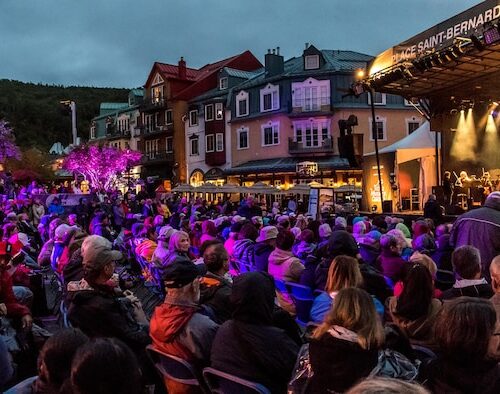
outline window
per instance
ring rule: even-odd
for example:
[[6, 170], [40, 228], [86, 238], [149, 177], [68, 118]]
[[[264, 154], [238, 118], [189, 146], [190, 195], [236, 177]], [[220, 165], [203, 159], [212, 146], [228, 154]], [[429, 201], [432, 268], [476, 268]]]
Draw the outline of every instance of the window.
[[[384, 93], [374, 92], [374, 105], [386, 105], [386, 94]], [[368, 93], [368, 104], [371, 105], [370, 95]]]
[[236, 117], [240, 117], [248, 115], [249, 111], [249, 96], [247, 92], [242, 91], [237, 95], [236, 100]]
[[155, 126], [154, 123], [154, 118], [152, 114], [146, 114], [148, 115], [144, 115], [144, 117], [143, 124], [146, 132], [152, 132]]
[[90, 139], [95, 139], [96, 137], [96, 126], [93, 121], [93, 123], [90, 129]]
[[279, 124], [270, 122], [267, 124], [262, 126], [262, 146], [267, 146], [278, 145], [279, 143]]
[[[386, 129], [386, 118], [384, 118], [377, 116], [376, 119], [376, 125], [377, 137], [379, 141], [385, 141], [387, 140]], [[370, 136], [370, 141], [374, 141], [375, 139], [375, 135], [372, 128], [372, 120], [373, 119], [369, 118]]]
[[214, 152], [215, 150], [215, 136], [213, 135], [207, 135], [206, 138], [206, 152]]
[[207, 104], [209, 105], [205, 105], [205, 121], [210, 121], [214, 120], [214, 108], [213, 104]]
[[320, 55], [307, 55], [309, 56], [305, 56], [305, 63], [304, 65], [306, 70], [314, 69], [318, 69], [320, 67], [319, 56]]
[[239, 150], [244, 149], [248, 149], [249, 147], [249, 129], [245, 127], [243, 127], [237, 130], [237, 149]]
[[123, 133], [127, 132], [129, 129], [129, 118], [125, 116], [124, 117], [120, 117], [117, 122], [117, 124], [118, 132]]
[[220, 78], [219, 83], [219, 88], [220, 90], [224, 90], [228, 88], [228, 78], [226, 77], [222, 77], [224, 78]]
[[191, 110], [189, 113], [189, 125], [192, 126], [198, 125], [198, 111], [196, 110]]
[[190, 140], [190, 155], [195, 156], [199, 155], [199, 140], [198, 138], [194, 138]]
[[159, 85], [161, 86], [155, 86], [151, 88], [151, 95], [152, 103], [161, 103], [163, 100], [163, 85]]
[[321, 110], [321, 106], [326, 106], [330, 104], [330, 80], [317, 80], [313, 78], [309, 78], [303, 82], [297, 83], [292, 83], [292, 106], [295, 108], [300, 108], [304, 111], [317, 111]]
[[166, 137], [166, 152], [168, 153], [172, 153], [173, 151], [173, 137]]
[[216, 136], [216, 150], [217, 152], [221, 152], [224, 151], [224, 135], [221, 133], [217, 133]]
[[157, 139], [153, 140], [146, 140], [145, 143], [145, 150], [146, 156], [150, 159], [155, 159], [158, 153], [158, 145], [159, 141], [160, 140]]
[[173, 122], [173, 110], [169, 109], [165, 111], [165, 124], [167, 125], [171, 125]]
[[223, 104], [221, 103], [216, 103], [215, 106], [215, 119], [218, 120], [222, 120], [223, 118]]
[[407, 133], [408, 135], [412, 133], [417, 129], [420, 127], [420, 121], [418, 118], [414, 117], [411, 118], [407, 119], [406, 118], [407, 129]]
[[268, 84], [265, 88], [260, 91], [261, 108], [261, 112], [264, 112], [279, 109], [280, 105], [279, 100], [279, 85], [274, 85]]
[[294, 130], [294, 141], [301, 144], [305, 147], [318, 147], [323, 146], [324, 141], [330, 137], [327, 121], [319, 121], [309, 120], [311, 121], [296, 122], [293, 124]]

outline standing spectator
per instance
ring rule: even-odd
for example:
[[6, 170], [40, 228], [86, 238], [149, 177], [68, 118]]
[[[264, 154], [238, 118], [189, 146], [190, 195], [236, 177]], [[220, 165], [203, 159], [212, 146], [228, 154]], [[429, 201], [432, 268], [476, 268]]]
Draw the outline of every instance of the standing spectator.
[[488, 298], [493, 297], [493, 291], [490, 285], [483, 276], [481, 270], [481, 259], [479, 250], [473, 246], [465, 245], [455, 249], [452, 255], [452, 265], [456, 280], [452, 288], [443, 292], [442, 299], [446, 300], [463, 296], [473, 297]]
[[101, 236], [107, 239], [112, 242], [113, 242], [114, 239], [110, 228], [109, 227], [109, 220], [107, 214], [103, 212], [96, 214], [96, 218], [94, 226], [93, 224], [92, 234]]
[[493, 258], [500, 253], [500, 192], [495, 191], [488, 195], [483, 207], [469, 211], [458, 217], [454, 224], [451, 232], [450, 245], [457, 247], [465, 245], [472, 245], [479, 249], [481, 258], [482, 274], [489, 279], [489, 266]]
[[145, 202], [142, 209], [142, 215], [145, 217], [154, 217], [156, 214], [155, 207], [152, 202], [152, 200], [148, 198]]
[[31, 206], [33, 226], [37, 227], [40, 222], [41, 217], [45, 214], [45, 209], [43, 205], [41, 203], [39, 198], [34, 198], [32, 208]]
[[125, 211], [122, 205], [122, 201], [121, 198], [117, 198], [114, 205], [113, 206], [113, 222], [115, 227], [115, 231], [118, 233], [120, 232], [125, 223], [126, 215]]
[[56, 197], [55, 196], [49, 206], [48, 210], [49, 214], [54, 215], [60, 216], [64, 214], [64, 208], [65, 207], [61, 206], [59, 198]]
[[244, 202], [246, 203], [242, 204], [238, 210], [238, 214], [244, 217], [250, 221], [252, 217], [257, 216], [262, 216], [262, 210], [259, 206], [255, 204], [255, 201], [253, 197], [249, 196]]

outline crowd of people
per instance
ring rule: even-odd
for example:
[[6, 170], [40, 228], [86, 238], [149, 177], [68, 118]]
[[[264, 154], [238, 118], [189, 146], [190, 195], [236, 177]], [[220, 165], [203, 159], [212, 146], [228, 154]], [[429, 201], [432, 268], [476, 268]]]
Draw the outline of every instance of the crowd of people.
[[[201, 372], [207, 367], [265, 386], [271, 393], [298, 393], [351, 392], [403, 392], [499, 393], [500, 385], [500, 192], [491, 193], [482, 207], [448, 222], [437, 223], [423, 216], [409, 223], [396, 215], [323, 215], [320, 220], [307, 214], [295, 201], [267, 206], [265, 201], [249, 196], [236, 203], [228, 199], [215, 203], [173, 195], [164, 201], [141, 194], [104, 193], [83, 197], [75, 207], [63, 206], [56, 195], [48, 206], [26, 188], [22, 197], [4, 199], [0, 208], [0, 317], [0, 388], [12, 393], [129, 393], [154, 392], [184, 393], [207, 389]], [[191, 365], [201, 387], [190, 386], [170, 379], [161, 380], [147, 352], [158, 352], [178, 357]], [[47, 302], [43, 278], [53, 278], [59, 286], [62, 329], [49, 333], [40, 317]], [[30, 371], [28, 353], [38, 360]]]

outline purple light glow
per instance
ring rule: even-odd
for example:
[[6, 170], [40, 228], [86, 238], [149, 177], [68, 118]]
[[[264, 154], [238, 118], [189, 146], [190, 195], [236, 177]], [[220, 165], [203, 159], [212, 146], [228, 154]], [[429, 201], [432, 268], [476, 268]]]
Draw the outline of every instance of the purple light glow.
[[7, 158], [13, 158], [18, 160], [21, 158], [21, 154], [19, 148], [15, 143], [15, 139], [12, 128], [10, 127], [8, 123], [3, 120], [0, 120], [0, 162], [4, 162]]

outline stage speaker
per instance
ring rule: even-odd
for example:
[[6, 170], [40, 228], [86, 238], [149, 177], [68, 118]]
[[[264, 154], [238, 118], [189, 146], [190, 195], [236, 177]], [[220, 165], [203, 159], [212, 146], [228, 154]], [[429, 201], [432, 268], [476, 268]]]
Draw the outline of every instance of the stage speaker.
[[439, 203], [439, 204], [444, 205], [445, 201], [444, 200], [444, 190], [442, 186], [433, 186], [432, 189], [432, 194], [436, 195], [436, 198]]
[[382, 203], [382, 209], [383, 213], [392, 213], [393, 211], [393, 201], [391, 200], [384, 200]]

